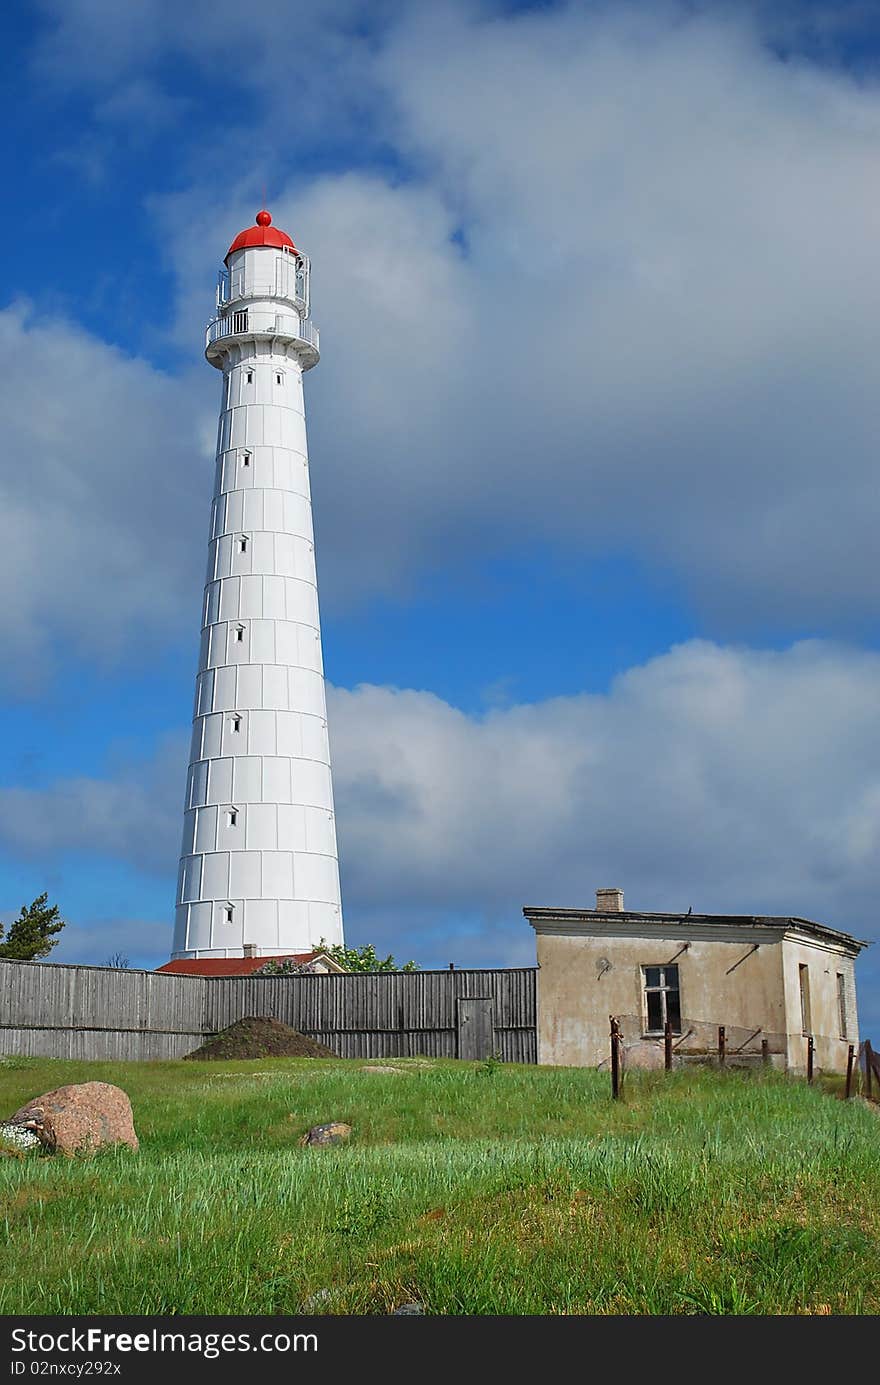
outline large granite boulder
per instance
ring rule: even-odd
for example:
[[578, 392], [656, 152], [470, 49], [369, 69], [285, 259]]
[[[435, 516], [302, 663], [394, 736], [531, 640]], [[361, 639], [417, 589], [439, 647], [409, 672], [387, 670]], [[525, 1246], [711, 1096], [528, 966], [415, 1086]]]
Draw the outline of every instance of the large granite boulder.
[[133, 1123], [131, 1103], [125, 1092], [116, 1086], [101, 1082], [87, 1082], [65, 1086], [35, 1098], [13, 1114], [4, 1124], [33, 1132], [46, 1150], [62, 1153], [94, 1152], [109, 1145], [122, 1143], [137, 1151], [138, 1142]]

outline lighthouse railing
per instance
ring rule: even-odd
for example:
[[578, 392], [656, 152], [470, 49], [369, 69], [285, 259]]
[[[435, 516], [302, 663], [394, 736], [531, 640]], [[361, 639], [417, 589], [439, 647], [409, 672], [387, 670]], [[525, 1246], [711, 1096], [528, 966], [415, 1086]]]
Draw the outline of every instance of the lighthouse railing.
[[309, 319], [304, 320], [292, 315], [264, 314], [256, 312], [239, 311], [218, 316], [209, 323], [206, 334], [206, 344], [211, 345], [219, 339], [229, 336], [243, 334], [249, 335], [286, 336], [305, 342], [319, 350], [319, 330]]

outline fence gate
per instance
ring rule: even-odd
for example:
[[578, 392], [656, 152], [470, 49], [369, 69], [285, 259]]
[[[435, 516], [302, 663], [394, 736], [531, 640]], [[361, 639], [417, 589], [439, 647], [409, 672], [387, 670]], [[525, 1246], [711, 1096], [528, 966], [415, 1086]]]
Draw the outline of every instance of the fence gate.
[[458, 998], [457, 1025], [457, 1051], [459, 1059], [480, 1059], [488, 1057], [492, 1054], [494, 1046], [494, 1003], [491, 997]]

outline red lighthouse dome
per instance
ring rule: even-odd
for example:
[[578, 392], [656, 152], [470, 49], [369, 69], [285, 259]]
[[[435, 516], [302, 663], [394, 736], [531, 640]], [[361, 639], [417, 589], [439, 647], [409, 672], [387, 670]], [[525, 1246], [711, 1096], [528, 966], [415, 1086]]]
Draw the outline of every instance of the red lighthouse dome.
[[254, 225], [247, 228], [238, 234], [232, 243], [225, 258], [237, 251], [248, 248], [263, 246], [278, 248], [286, 248], [297, 254], [294, 242], [288, 234], [273, 226], [271, 214], [263, 208], [257, 214]]

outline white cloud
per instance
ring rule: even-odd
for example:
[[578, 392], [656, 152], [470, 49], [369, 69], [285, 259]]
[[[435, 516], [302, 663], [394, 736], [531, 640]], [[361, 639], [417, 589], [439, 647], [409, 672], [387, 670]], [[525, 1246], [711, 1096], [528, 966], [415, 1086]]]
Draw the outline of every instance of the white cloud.
[[[534, 959], [530, 933], [520, 915], [523, 904], [590, 906], [596, 886], [620, 885], [632, 908], [805, 915], [862, 936], [876, 935], [876, 863], [880, 837], [880, 761], [875, 730], [880, 691], [880, 656], [812, 640], [775, 653], [692, 641], [621, 675], [606, 695], [580, 695], [468, 715], [429, 693], [369, 686], [331, 690], [329, 708], [344, 898], [349, 936], [417, 960], [526, 963]], [[69, 850], [112, 855], [172, 877], [177, 857], [183, 740], [164, 744], [154, 766], [132, 765], [104, 781], [62, 780], [43, 791], [6, 790], [0, 797], [0, 841], [8, 849], [44, 858]]]
[[880, 841], [880, 765], [873, 728], [880, 691], [880, 657], [809, 640], [780, 653], [731, 648], [694, 640], [618, 677], [607, 695], [584, 695], [495, 710], [475, 720], [428, 693], [369, 687], [332, 692], [331, 710], [336, 797], [348, 889], [363, 907], [394, 906], [438, 906], [459, 912], [479, 905], [488, 916], [522, 903], [588, 904], [598, 884], [625, 884], [633, 907], [816, 914], [844, 928], [872, 926], [875, 856]]
[[[876, 865], [880, 843], [880, 759], [875, 729], [880, 692], [880, 656], [816, 641], [805, 641], [781, 653], [692, 641], [619, 676], [607, 694], [560, 698], [468, 716], [428, 693], [372, 687], [333, 691], [329, 702], [346, 926], [397, 955], [432, 962], [529, 964], [535, 960], [531, 936], [520, 915], [524, 904], [592, 907], [597, 886], [622, 886], [630, 908], [807, 916], [862, 937], [876, 938]], [[864, 1022], [880, 1020], [880, 966], [871, 951], [860, 965]]]
[[151, 873], [174, 875], [182, 830], [182, 806], [190, 737], [171, 733], [160, 740], [152, 755], [132, 759], [119, 752], [111, 769], [103, 777], [60, 776], [46, 788], [0, 787], [0, 845], [14, 856], [49, 860], [69, 851], [118, 859]]
[[[674, 572], [720, 631], [763, 625], [848, 634], [877, 613], [873, 550], [880, 500], [873, 473], [880, 411], [874, 377], [880, 284], [876, 271], [880, 203], [880, 93], [874, 83], [771, 51], [748, 9], [563, 5], [503, 16], [495, 6], [378, 6], [365, 29], [359, 6], [342, 1], [290, 22], [254, 10], [245, 25], [254, 60], [237, 77], [250, 91], [246, 123], [227, 106], [222, 149], [189, 150], [184, 191], [153, 201], [163, 249], [178, 273], [175, 344], [188, 343], [207, 412], [216, 408], [216, 382], [198, 361], [215, 269], [232, 234], [253, 215], [265, 148], [275, 150], [285, 120], [298, 121], [295, 172], [273, 202], [277, 217], [314, 256], [314, 315], [323, 329], [324, 359], [308, 383], [320, 571], [326, 611], [340, 601], [405, 590], [480, 556], [549, 543], [577, 553], [638, 552], [641, 563]], [[50, 81], [92, 84], [97, 128], [105, 132], [155, 95], [164, 120], [180, 96], [162, 83], [169, 56], [185, 57], [204, 77], [241, 37], [240, 10], [173, 7], [151, 0], [126, 9], [86, 0], [47, 10], [54, 20], [37, 57]], [[396, 172], [302, 173], [321, 164], [324, 106], [303, 94], [331, 88], [343, 122], [370, 108], [347, 145], [358, 157], [383, 146]], [[170, 415], [157, 411], [154, 379], [131, 368], [126, 401], [171, 451], [189, 429], [182, 390]], [[192, 572], [202, 560], [203, 514], [184, 495], [173, 534]], [[152, 541], [137, 510], [120, 519], [120, 541], [141, 566]], [[26, 434], [44, 402], [27, 389], [14, 403]], [[299, 77], [291, 90], [290, 57], [295, 49]]]
[[212, 482], [211, 452], [199, 444], [199, 385], [170, 377], [104, 343], [69, 322], [36, 318], [21, 304], [0, 312], [0, 345], [6, 361], [0, 384], [5, 433], [0, 469], [0, 501], [4, 517], [4, 540], [0, 548], [0, 581], [9, 597], [0, 606], [0, 632], [5, 642], [2, 679], [18, 691], [29, 691], [62, 649], [74, 658], [109, 660], [126, 655], [140, 662], [197, 626]]
[[[868, 83], [771, 54], [743, 16], [567, 7], [484, 21], [467, 9], [417, 7], [380, 42], [364, 79], [384, 85], [387, 139], [411, 172], [405, 179], [359, 173], [293, 179], [274, 203], [276, 216], [314, 256], [314, 314], [323, 330], [324, 358], [307, 385], [324, 602], [396, 590], [480, 555], [546, 543], [595, 554], [629, 552], [678, 575], [719, 628], [746, 629], [756, 620], [811, 630], [849, 630], [877, 613], [873, 547], [880, 506], [873, 470], [880, 411], [875, 383], [875, 325], [880, 307], [876, 228], [880, 211], [880, 91]], [[196, 187], [156, 205], [164, 241], [176, 261], [181, 289], [178, 340], [197, 341], [209, 294], [209, 260], [219, 260], [229, 235], [253, 216], [252, 194], [240, 185], [219, 198]]]

